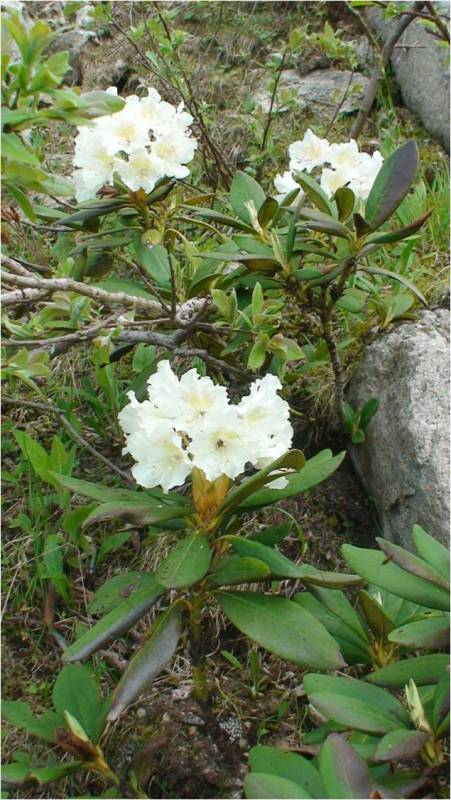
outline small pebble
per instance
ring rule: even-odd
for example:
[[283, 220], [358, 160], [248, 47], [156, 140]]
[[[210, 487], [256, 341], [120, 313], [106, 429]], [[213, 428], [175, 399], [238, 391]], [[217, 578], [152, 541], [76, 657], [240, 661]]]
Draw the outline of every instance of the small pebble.
[[136, 716], [140, 719], [144, 719], [147, 715], [146, 709], [142, 707], [138, 707], [136, 711]]
[[192, 725], [198, 727], [204, 726], [205, 722], [203, 719], [191, 712], [186, 713], [181, 715], [181, 721], [187, 724]]
[[173, 690], [172, 695], [172, 700], [177, 701], [185, 700], [190, 696], [191, 690], [191, 686], [181, 686]]

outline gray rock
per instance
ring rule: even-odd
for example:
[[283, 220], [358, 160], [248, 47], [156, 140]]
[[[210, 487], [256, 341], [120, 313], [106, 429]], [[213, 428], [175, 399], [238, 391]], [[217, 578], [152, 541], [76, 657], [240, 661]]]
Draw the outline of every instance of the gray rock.
[[[282, 92], [288, 89], [292, 90], [298, 102], [319, 112], [335, 110], [346, 93], [346, 98], [339, 113], [348, 113], [358, 110], [368, 82], [368, 77], [358, 74], [353, 74], [347, 70], [340, 70], [333, 68], [315, 70], [302, 77], [297, 70], [287, 69], [282, 72], [275, 104], [275, 109], [280, 108]], [[271, 96], [266, 87], [261, 87], [255, 94], [254, 99], [264, 112], [268, 112], [270, 105]]]
[[417, 320], [403, 324], [377, 339], [365, 349], [362, 359], [352, 378], [348, 398], [354, 408], [360, 407], [371, 397], [379, 398], [379, 407], [368, 428], [366, 442], [353, 448], [352, 456], [356, 467], [379, 512], [384, 537], [410, 548], [412, 526], [417, 523], [442, 542], [448, 543], [449, 527], [449, 311], [441, 309], [421, 312]]
[[[429, 33], [419, 21], [414, 21], [409, 25], [395, 48], [391, 63], [405, 106], [418, 116], [426, 129], [439, 140], [449, 153], [450, 147], [450, 87], [449, 64], [449, 48], [440, 46], [434, 36]], [[383, 12], [375, 8], [366, 10], [365, 14], [370, 25], [384, 40], [393, 21], [384, 19]], [[436, 10], [449, 16], [450, 12], [449, 3], [435, 3]]]

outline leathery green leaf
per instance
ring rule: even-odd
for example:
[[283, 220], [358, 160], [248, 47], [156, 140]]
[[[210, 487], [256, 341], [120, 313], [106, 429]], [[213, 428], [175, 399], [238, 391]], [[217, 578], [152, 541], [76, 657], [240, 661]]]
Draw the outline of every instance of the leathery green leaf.
[[432, 654], [417, 656], [394, 662], [374, 671], [365, 677], [365, 680], [380, 686], [391, 688], [397, 688], [402, 689], [412, 678], [417, 686], [428, 685], [439, 681], [442, 676], [447, 674], [447, 670], [449, 663], [449, 654], [436, 653]]
[[289, 661], [303, 665], [325, 670], [341, 668], [344, 662], [336, 642], [323, 626], [307, 611], [291, 601], [281, 597], [264, 595], [251, 592], [238, 592], [218, 591], [216, 595], [225, 614], [237, 628], [267, 650]]
[[244, 789], [247, 800], [274, 800], [275, 797], [279, 800], [308, 800], [313, 796], [308, 793], [304, 787], [288, 779], [275, 775], [266, 773], [254, 772], [246, 776], [244, 784]]
[[181, 631], [182, 617], [182, 601], [180, 600], [175, 603], [157, 619], [153, 626], [148, 640], [135, 656], [131, 660], [118, 685], [113, 693], [111, 709], [108, 716], [109, 722], [117, 719], [125, 709], [161, 671], [171, 658], [177, 647]]
[[366, 202], [365, 213], [365, 220], [376, 230], [394, 212], [410, 189], [418, 164], [418, 149], [414, 140], [409, 140], [399, 148], [385, 161], [376, 178]]
[[168, 588], [178, 588], [190, 586], [203, 578], [207, 572], [211, 558], [211, 552], [207, 538], [201, 534], [194, 534], [187, 537], [178, 543], [160, 565], [156, 573], [156, 577], [160, 583]]
[[373, 757], [376, 762], [391, 762], [406, 759], [410, 759], [422, 750], [429, 737], [427, 733], [416, 730], [411, 730], [402, 729], [389, 732], [380, 740]]
[[357, 753], [344, 737], [338, 734], [331, 734], [326, 740], [321, 749], [319, 760], [320, 775], [325, 788], [327, 797], [348, 800], [370, 797], [373, 786], [373, 780], [366, 763]]

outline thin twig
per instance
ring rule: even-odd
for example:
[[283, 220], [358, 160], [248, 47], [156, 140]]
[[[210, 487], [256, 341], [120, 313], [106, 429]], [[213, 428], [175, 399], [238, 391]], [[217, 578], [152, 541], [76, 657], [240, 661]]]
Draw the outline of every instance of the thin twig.
[[[386, 68], [389, 62], [396, 44], [413, 19], [412, 15], [403, 13], [398, 22], [393, 28], [389, 34], [382, 49], [380, 58], [373, 71], [360, 109], [356, 119], [351, 129], [350, 138], [357, 139], [363, 128], [373, 105], [376, 95], [379, 82], [383, 76]], [[413, 6], [413, 12], [421, 11], [425, 2], [415, 2]]]
[[278, 87], [284, 66], [287, 54], [287, 48], [285, 48], [283, 52], [282, 57], [277, 74], [274, 80], [274, 84], [269, 107], [266, 123], [260, 148], [260, 152], [265, 151], [266, 143], [272, 121], [274, 105]]
[[381, 48], [377, 40], [373, 34], [362, 14], [352, 7], [351, 3], [346, 0], [344, 4], [348, 13], [352, 16], [370, 42], [376, 53], [380, 53]]
[[446, 23], [442, 18], [437, 12], [432, 2], [426, 2], [425, 4], [429, 13], [430, 17], [440, 32], [444, 40], [450, 42], [450, 32], [448, 27]]
[[85, 448], [95, 457], [101, 461], [118, 474], [126, 481], [130, 484], [134, 483], [133, 479], [124, 471], [118, 467], [104, 455], [97, 450], [76, 431], [65, 415], [64, 411], [58, 407], [50, 404], [29, 401], [2, 395], [2, 402], [7, 405], [37, 410], [43, 413], [55, 415], [59, 417], [61, 423], [65, 428], [69, 434], [80, 446]]

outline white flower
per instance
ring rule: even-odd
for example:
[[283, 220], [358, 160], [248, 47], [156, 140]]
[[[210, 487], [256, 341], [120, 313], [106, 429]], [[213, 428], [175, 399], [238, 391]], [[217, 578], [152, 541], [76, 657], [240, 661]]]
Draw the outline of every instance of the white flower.
[[329, 142], [325, 139], [321, 139], [314, 134], [309, 128], [302, 139], [294, 142], [289, 147], [290, 165], [292, 171], [300, 171], [305, 170], [310, 173], [316, 167], [322, 166], [328, 160]]
[[[152, 403], [147, 400], [139, 403], [134, 392], [130, 391], [126, 394], [130, 401], [118, 414], [119, 423], [126, 434], [132, 434], [141, 429], [151, 431], [158, 423], [155, 413], [155, 409]], [[128, 448], [124, 447], [123, 453], [129, 452]]]
[[73, 172], [73, 177], [75, 189], [75, 197], [78, 202], [84, 202], [94, 197], [99, 189], [105, 184], [103, 177], [89, 171], [80, 169]]
[[155, 415], [163, 419], [167, 419], [175, 421], [183, 418], [183, 403], [180, 397], [180, 383], [178, 378], [173, 371], [169, 361], [163, 360], [158, 363], [157, 371], [148, 379], [148, 396], [155, 409]]
[[179, 385], [180, 398], [182, 405], [183, 428], [190, 435], [194, 435], [197, 428], [204, 423], [207, 418], [220, 417], [228, 408], [228, 399], [225, 387], [216, 385], [207, 377], [200, 377], [196, 369], [191, 369], [181, 377]]
[[[330, 197], [332, 197], [338, 189], [351, 183], [352, 176], [349, 172], [349, 170], [334, 170], [327, 168], [322, 170], [320, 184], [324, 192]], [[350, 188], [353, 188], [351, 184]]]
[[332, 144], [329, 149], [327, 161], [329, 162], [332, 168], [339, 171], [347, 169], [350, 171], [357, 169], [361, 161], [362, 155], [359, 151], [358, 146], [355, 140], [352, 139], [348, 142], [337, 144]]
[[247, 433], [245, 424], [236, 411], [236, 407], [230, 406], [223, 410], [222, 416], [210, 415], [204, 421], [203, 427], [194, 435], [189, 447], [189, 451], [193, 458], [193, 463], [205, 473], [207, 480], [213, 481], [223, 475], [233, 479], [243, 472], [246, 463], [249, 459], [247, 447]]
[[[292, 175], [291, 171], [287, 171], [282, 174], [278, 174], [274, 179], [274, 185], [277, 191], [282, 195], [288, 194], [296, 189], [300, 189], [300, 185], [295, 181]], [[298, 201], [299, 195], [296, 198]]]
[[352, 182], [354, 190], [357, 196], [363, 200], [367, 199], [375, 180], [383, 164], [383, 158], [379, 151], [375, 151], [373, 155], [362, 153], [359, 165], [354, 173]]
[[150, 488], [160, 485], [166, 493], [173, 487], [182, 485], [192, 470], [192, 464], [187, 453], [183, 448], [181, 436], [175, 432], [169, 422], [160, 422], [151, 432], [140, 429], [128, 437], [127, 450], [137, 462], [132, 468], [132, 474], [138, 484], [146, 488]]
[[293, 436], [293, 429], [289, 421], [289, 405], [276, 392], [282, 388], [279, 379], [275, 376], [268, 374], [262, 379], [258, 379], [252, 384], [249, 395], [245, 396], [237, 407], [239, 416], [246, 424], [247, 437], [248, 459], [261, 469], [290, 449]]
[[145, 146], [131, 152], [127, 161], [121, 159], [117, 159], [117, 172], [127, 187], [134, 191], [141, 189], [147, 192], [151, 192], [157, 182], [162, 175], [159, 164], [149, 153]]
[[104, 142], [108, 154], [115, 154], [122, 151], [127, 153], [150, 144], [149, 126], [140, 109], [140, 99], [133, 95], [126, 99], [124, 108], [118, 112], [98, 119], [98, 128]]
[[184, 165], [193, 159], [197, 144], [196, 140], [189, 136], [176, 134], [175, 136], [165, 134], [152, 143], [151, 152], [156, 161], [161, 175], [165, 175], [169, 177], [183, 178], [189, 175], [189, 169]]

